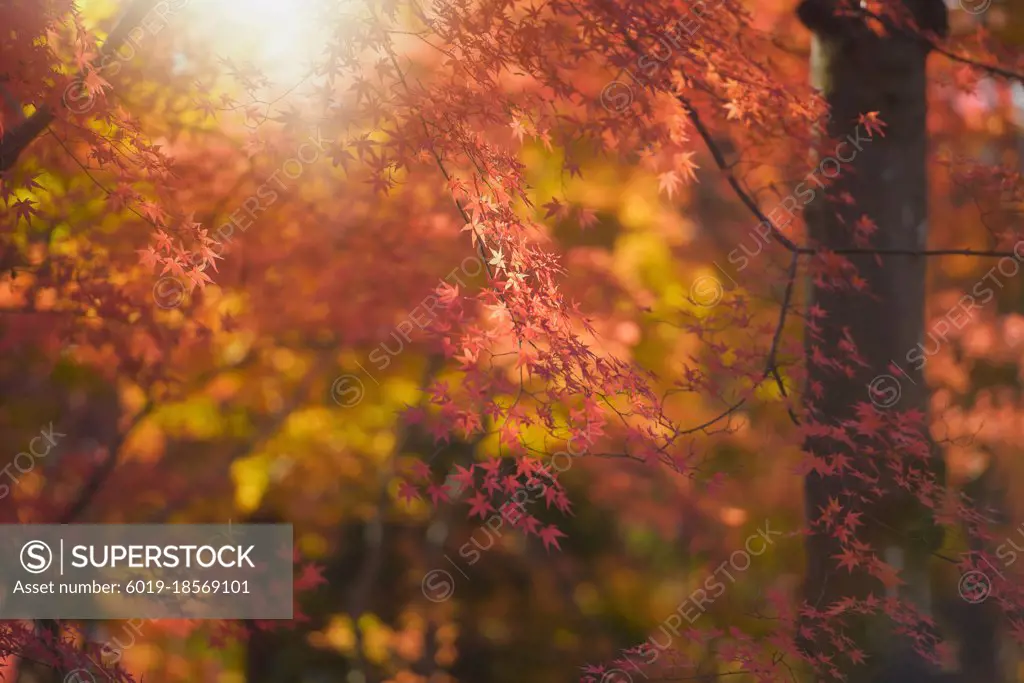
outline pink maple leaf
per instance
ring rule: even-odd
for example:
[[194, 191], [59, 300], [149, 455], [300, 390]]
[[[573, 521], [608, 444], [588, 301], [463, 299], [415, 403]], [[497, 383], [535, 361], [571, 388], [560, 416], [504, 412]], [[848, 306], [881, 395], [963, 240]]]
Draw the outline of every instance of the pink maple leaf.
[[448, 503], [450, 499], [446, 486], [432, 483], [427, 486], [426, 492], [430, 497], [435, 507], [440, 499]]
[[471, 507], [469, 513], [469, 517], [478, 516], [482, 519], [485, 519], [493, 511], [493, 508], [485, 495], [481, 492], [477, 492], [477, 494], [469, 500]]
[[546, 550], [548, 550], [552, 545], [559, 550], [561, 549], [557, 539], [560, 537], [566, 537], [566, 535], [553, 525], [549, 525], [540, 531], [538, 535], [543, 542]]
[[420, 499], [418, 489], [407, 481], [401, 480], [399, 484], [398, 496], [407, 503], [415, 499]]

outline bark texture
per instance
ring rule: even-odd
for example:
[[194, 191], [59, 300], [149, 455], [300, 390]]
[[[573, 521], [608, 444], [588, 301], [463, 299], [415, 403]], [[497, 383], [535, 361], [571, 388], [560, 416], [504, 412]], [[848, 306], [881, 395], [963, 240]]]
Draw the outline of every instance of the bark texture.
[[[838, 156], [839, 172], [831, 186], [808, 206], [807, 220], [811, 245], [832, 249], [855, 247], [852, 227], [865, 214], [878, 226], [871, 246], [884, 249], [925, 249], [928, 235], [928, 184], [926, 164], [926, 43], [892, 25], [883, 37], [870, 30], [867, 16], [835, 16], [836, 1], [805, 0], [798, 9], [800, 20], [814, 32], [812, 67], [814, 83], [825, 95], [833, 113], [827, 132], [831, 138], [856, 138], [859, 115], [875, 111], [886, 124], [884, 133], [858, 145], [821, 147], [818, 160]], [[879, 410], [928, 412], [928, 397], [922, 371], [906, 361], [906, 355], [922, 340], [925, 329], [926, 257], [862, 255], [850, 259], [866, 285], [859, 291], [838, 291], [809, 280], [808, 300], [827, 312], [817, 323], [821, 332], [806, 335], [809, 380], [804, 400], [814, 422], [832, 426], [857, 419], [854, 406], [870, 400], [869, 384], [885, 390]], [[858, 498], [864, 483], [850, 476], [821, 476], [813, 472], [804, 480], [807, 521], [818, 519], [833, 497], [847, 510], [861, 512], [864, 525], [858, 532], [888, 563], [901, 566], [906, 585], [900, 595], [930, 613], [928, 559], [942, 539], [928, 510], [885, 478], [879, 483], [886, 492], [877, 503]], [[893, 637], [883, 618], [861, 622], [853, 635], [869, 656], [868, 664], [845, 670], [851, 682], [940, 680], [940, 675], [914, 653], [908, 643]], [[820, 610], [846, 597], [886, 594], [882, 584], [862, 569], [837, 570], [838, 541], [828, 532], [808, 538], [805, 598]], [[805, 449], [828, 462], [836, 453], [849, 457], [857, 469], [868, 469], [871, 459], [884, 471], [886, 458], [901, 458], [903, 453], [870, 453], [870, 435], [864, 444], [849, 445], [826, 437], [807, 438]], [[946, 28], [946, 9], [941, 0], [903, 1], [919, 27], [942, 34]], [[813, 363], [815, 347], [826, 357], [850, 361], [843, 344], [847, 333], [868, 365], [849, 376]], [[931, 456], [926, 466], [942, 481], [941, 455], [922, 428]], [[836, 656], [830, 644], [816, 641], [807, 643], [812, 652]], [[829, 161], [823, 173], [835, 175], [835, 163]], [[838, 200], [845, 192], [854, 200], [850, 205]], [[823, 389], [819, 398], [809, 389], [814, 384]], [[903, 373], [888, 369], [895, 362]], [[863, 125], [859, 138], [868, 138]]]

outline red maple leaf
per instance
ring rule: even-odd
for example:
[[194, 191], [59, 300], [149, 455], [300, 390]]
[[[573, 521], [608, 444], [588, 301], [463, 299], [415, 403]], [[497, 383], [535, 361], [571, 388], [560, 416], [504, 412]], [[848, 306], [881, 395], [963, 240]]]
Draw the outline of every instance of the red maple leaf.
[[317, 588], [318, 586], [327, 584], [327, 580], [324, 578], [323, 574], [325, 567], [317, 563], [310, 562], [303, 565], [301, 572], [294, 582], [296, 590], [311, 590]]
[[487, 497], [481, 492], [476, 492], [478, 493], [467, 501], [472, 505], [469, 513], [470, 519], [474, 516], [478, 516], [482, 519], [486, 519], [494, 510]]
[[415, 460], [410, 467], [414, 476], [419, 479], [424, 480], [429, 479], [432, 475], [432, 471], [429, 464], [422, 460]]
[[879, 118], [879, 112], [875, 111], [860, 115], [858, 119], [860, 124], [864, 125], [869, 135], [873, 137], [875, 132], [879, 133], [882, 137], [885, 137], [884, 128], [887, 124]]
[[400, 480], [399, 485], [398, 496], [407, 503], [415, 499], [419, 499], [420, 497], [418, 490], [415, 486], [404, 480]]
[[560, 546], [557, 539], [566, 535], [553, 525], [549, 525], [541, 530], [538, 535], [544, 543], [545, 549], [549, 549], [552, 544], [555, 548], [560, 550]]
[[853, 569], [859, 565], [860, 561], [854, 553], [848, 549], [843, 549], [841, 554], [831, 556], [840, 560], [838, 566], [841, 568], [846, 568], [850, 574], [853, 570]]
[[448, 502], [450, 498], [446, 485], [431, 483], [427, 486], [426, 492], [435, 506], [441, 501]]

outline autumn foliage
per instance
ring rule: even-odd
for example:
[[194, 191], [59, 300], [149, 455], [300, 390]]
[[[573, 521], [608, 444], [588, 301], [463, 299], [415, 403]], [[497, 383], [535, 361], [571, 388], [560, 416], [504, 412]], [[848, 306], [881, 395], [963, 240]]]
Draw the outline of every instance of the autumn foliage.
[[[948, 28], [929, 23], [928, 3], [809, 2], [793, 2], [552, 0], [316, 0], [238, 3], [221, 0], [0, 0], [0, 434], [0, 523], [290, 522], [296, 528], [296, 619], [289, 623], [150, 622], [137, 627], [128, 646], [123, 625], [0, 621], [0, 674], [21, 681], [60, 681], [79, 668], [117, 680], [206, 680], [232, 672], [248, 681], [549, 681], [617, 683], [727, 676], [741, 680], [855, 680], [882, 655], [863, 625], [883, 623], [938, 669], [961, 670], [972, 633], [1001, 644], [1004, 669], [1024, 634], [1024, 596], [1015, 549], [1024, 349], [1022, 126], [1024, 119], [1024, 6], [1015, 0], [962, 3], [948, 10]], [[900, 138], [883, 107], [836, 119], [812, 72], [811, 39], [848, 22], [881, 41], [898, 39], [927, 52], [927, 211], [913, 256], [928, 262], [925, 335], [878, 366], [862, 341], [903, 323], [884, 319], [866, 331], [808, 293], [834, 292], [878, 302], [868, 262], [884, 273], [897, 254], [879, 246], [896, 225], [875, 219], [854, 197], [858, 164]], [[876, 511], [925, 519], [900, 541], [929, 543], [927, 600], [898, 556], [878, 543]], [[816, 535], [832, 544], [821, 573], [860, 580], [857, 590], [812, 603], [803, 584]], [[819, 378], [871, 379], [838, 421], [822, 418], [833, 396]], [[840, 214], [846, 248], [824, 248], [808, 225]], [[804, 510], [805, 479], [836, 483], [824, 506]], [[41, 454], [28, 445], [47, 427], [62, 434]], [[868, 177], [879, 197], [900, 197], [902, 185]]]

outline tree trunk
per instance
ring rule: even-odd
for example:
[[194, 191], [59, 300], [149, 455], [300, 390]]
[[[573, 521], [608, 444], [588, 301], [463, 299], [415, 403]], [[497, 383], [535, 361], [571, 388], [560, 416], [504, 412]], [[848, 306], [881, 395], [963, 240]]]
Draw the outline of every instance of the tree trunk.
[[[821, 150], [818, 177], [833, 177], [830, 185], [808, 205], [807, 220], [811, 246], [833, 250], [856, 247], [852, 228], [864, 214], [877, 224], [871, 248], [918, 250], [926, 248], [928, 189], [926, 165], [926, 44], [890, 26], [883, 37], [869, 30], [863, 17], [834, 17], [834, 0], [804, 0], [798, 11], [801, 21], [814, 32], [812, 66], [814, 85], [822, 91], [831, 109], [828, 137], [848, 142]], [[904, 412], [917, 409], [927, 416], [927, 395], [922, 370], [907, 363], [906, 356], [924, 337], [925, 323], [926, 257], [864, 254], [849, 257], [866, 286], [860, 290], [838, 290], [810, 281], [808, 302], [825, 310], [825, 316], [814, 320], [820, 331], [804, 335], [809, 380], [804, 400], [810, 422], [830, 427], [858, 419], [854, 408], [874, 398], [877, 409]], [[857, 494], [865, 489], [860, 481], [848, 475], [822, 476], [812, 472], [805, 478], [805, 511], [811, 525], [834, 498], [840, 502], [844, 512], [860, 512], [863, 525], [854, 532], [888, 563], [902, 569], [903, 585], [900, 596], [930, 614], [928, 560], [941, 539], [929, 511], [884, 478], [879, 483], [886, 493], [878, 503], [866, 504]], [[806, 643], [813, 653], [829, 655], [850, 681], [931, 680], [934, 675], [907, 643], [894, 637], [883, 616], [861, 621], [848, 633], [868, 656], [867, 664], [855, 667], [829, 643]], [[852, 571], [838, 568], [839, 543], [832, 533], [817, 532], [808, 538], [805, 599], [821, 610], [843, 598], [885, 595], [885, 588], [860, 565]], [[873, 453], [827, 437], [813, 436], [806, 439], [804, 449], [827, 462], [837, 453], [849, 458], [853, 469], [871, 472], [872, 462], [885, 474], [887, 457], [905, 458], [905, 453]], [[941, 0], [902, 0], [921, 28], [945, 33], [946, 9]], [[942, 482], [941, 459], [927, 432], [927, 418], [920, 434], [931, 455], [926, 465]], [[813, 362], [815, 347], [824, 356], [854, 367], [853, 377]], [[884, 135], [870, 135], [858, 118], [874, 111], [885, 124]], [[854, 364], [842, 342], [848, 332], [868, 367]], [[852, 198], [852, 205], [839, 200], [845, 192]], [[886, 394], [871, 393], [869, 384]], [[895, 362], [903, 372], [888, 369]], [[820, 387], [820, 397], [810, 387]]]

